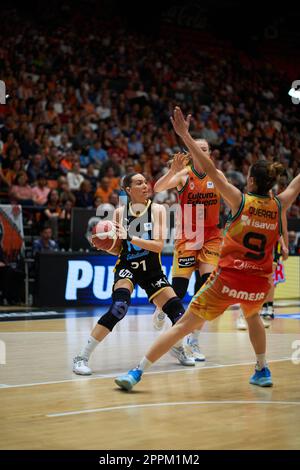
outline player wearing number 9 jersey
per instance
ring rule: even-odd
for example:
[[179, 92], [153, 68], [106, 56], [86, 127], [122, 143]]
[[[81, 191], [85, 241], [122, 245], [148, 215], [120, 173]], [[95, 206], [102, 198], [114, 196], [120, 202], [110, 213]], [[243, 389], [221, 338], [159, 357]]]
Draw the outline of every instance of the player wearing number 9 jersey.
[[275, 198], [270, 197], [269, 192], [274, 185], [282, 168], [281, 164], [259, 161], [250, 167], [247, 182], [247, 194], [243, 195], [240, 190], [228, 182], [223, 173], [215, 167], [214, 163], [189, 134], [190, 115], [186, 120], [180, 109], [176, 106], [172, 122], [175, 130], [180, 136], [194, 158], [198, 160], [204, 170], [212, 180], [226, 202], [230, 206], [232, 215], [226, 227], [218, 265], [216, 269], [194, 297], [183, 317], [172, 328], [157, 339], [140, 363], [139, 367], [118, 378], [117, 383], [123, 388], [131, 389], [140, 380], [143, 372], [166, 352], [177, 341], [194, 330], [202, 327], [206, 320], [212, 320], [220, 315], [232, 304], [241, 303], [248, 324], [249, 336], [257, 358], [255, 372], [250, 380], [251, 384], [264, 387], [273, 385], [270, 371], [266, 363], [266, 334], [259, 312], [269, 289], [272, 274], [273, 248], [281, 233], [281, 210], [285, 211], [293, 203], [300, 191], [300, 174], [295, 178], [284, 191]]
[[[92, 352], [101, 341], [111, 332], [118, 322], [124, 318], [129, 308], [132, 292], [137, 284], [147, 292], [149, 300], [164, 311], [174, 325], [184, 313], [184, 307], [172, 288], [162, 270], [160, 256], [166, 236], [166, 217], [165, 208], [161, 205], [152, 203], [148, 196], [148, 187], [147, 182], [143, 175], [137, 173], [133, 173], [126, 176], [122, 182], [130, 202], [125, 206], [115, 209], [114, 218], [118, 236], [123, 239], [122, 247], [116, 265], [112, 296], [112, 302], [107, 312], [100, 318], [92, 331], [87, 343], [79, 355], [73, 359], [73, 372], [80, 375], [90, 375], [92, 371], [88, 365], [88, 361]], [[187, 356], [181, 340], [172, 349], [172, 353], [183, 366], [195, 366], [194, 359]]]

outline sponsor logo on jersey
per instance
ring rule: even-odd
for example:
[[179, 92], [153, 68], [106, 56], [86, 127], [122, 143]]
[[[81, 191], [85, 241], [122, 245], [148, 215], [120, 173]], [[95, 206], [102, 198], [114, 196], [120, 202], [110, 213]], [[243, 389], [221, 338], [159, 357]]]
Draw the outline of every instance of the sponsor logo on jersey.
[[144, 223], [144, 231], [152, 230], [152, 222], [146, 222], [148, 223]]
[[278, 225], [277, 223], [273, 223], [261, 222], [260, 221], [249, 218], [247, 215], [242, 215], [241, 218], [242, 224], [245, 226], [251, 226], [255, 228], [259, 228], [267, 230], [272, 230], [272, 231], [276, 230], [276, 229]]
[[189, 185], [189, 187], [192, 191], [193, 189], [194, 191], [195, 185], [192, 181]]
[[207, 183], [207, 187], [208, 189], [213, 188], [214, 188], [214, 185], [212, 181], [208, 181]]
[[238, 291], [229, 287], [225, 285], [223, 285], [222, 292], [222, 294], [227, 294], [227, 296], [233, 298], [241, 300], [255, 301], [259, 301], [264, 299], [267, 293], [263, 292], [250, 292], [243, 290], [245, 291]]
[[256, 270], [263, 271], [263, 268], [257, 265], [244, 260], [243, 260], [238, 259], [234, 260], [234, 268], [240, 270], [246, 269], [251, 270], [251, 269]]
[[119, 277], [124, 278], [131, 278], [129, 279], [133, 278], [133, 275], [129, 270], [125, 269], [121, 269], [119, 272]]
[[192, 257], [186, 257], [178, 258], [178, 264], [179, 268], [182, 268], [194, 266], [196, 262], [195, 256], [190, 256]]

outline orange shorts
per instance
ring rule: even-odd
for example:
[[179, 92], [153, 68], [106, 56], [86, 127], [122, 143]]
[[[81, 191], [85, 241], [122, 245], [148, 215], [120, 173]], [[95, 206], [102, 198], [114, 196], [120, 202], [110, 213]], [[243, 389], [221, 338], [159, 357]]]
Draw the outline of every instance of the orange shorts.
[[199, 269], [200, 262], [201, 263], [211, 264], [216, 267], [219, 259], [220, 247], [222, 241], [221, 237], [206, 240], [200, 250], [186, 250], [186, 242], [182, 241], [178, 242], [175, 247], [172, 270], [172, 277], [190, 277], [194, 271]]
[[249, 317], [259, 312], [263, 304], [271, 286], [269, 277], [250, 275], [242, 275], [240, 271], [237, 273], [233, 270], [221, 270], [220, 268], [211, 273], [210, 277], [193, 298], [188, 307], [188, 311], [206, 320], [212, 320], [221, 315], [229, 306], [239, 303], [243, 310], [245, 317]]

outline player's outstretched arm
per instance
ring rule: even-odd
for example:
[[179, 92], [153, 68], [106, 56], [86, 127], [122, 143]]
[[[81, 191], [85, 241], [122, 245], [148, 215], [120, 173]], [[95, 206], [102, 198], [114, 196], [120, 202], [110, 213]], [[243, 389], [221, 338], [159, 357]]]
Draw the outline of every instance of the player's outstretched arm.
[[191, 136], [189, 132], [189, 127], [191, 119], [191, 114], [185, 119], [180, 108], [175, 106], [174, 114], [171, 119], [175, 132], [180, 136], [192, 155], [199, 163], [204, 171], [211, 179], [219, 191], [234, 213], [238, 210], [242, 200], [242, 194], [240, 190], [228, 182], [224, 174], [216, 168], [214, 163], [208, 155], [202, 151], [201, 147], [197, 143]]
[[300, 192], [300, 173], [299, 175], [295, 177], [284, 191], [277, 196], [277, 197], [280, 201], [282, 205], [282, 209], [288, 209], [292, 204], [297, 197]]

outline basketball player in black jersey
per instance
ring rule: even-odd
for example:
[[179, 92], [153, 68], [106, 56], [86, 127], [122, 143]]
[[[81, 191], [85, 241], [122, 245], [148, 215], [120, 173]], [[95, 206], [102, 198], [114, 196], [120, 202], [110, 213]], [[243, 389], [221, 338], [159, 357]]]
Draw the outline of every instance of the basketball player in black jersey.
[[[90, 375], [92, 371], [88, 365], [88, 361], [92, 352], [96, 347], [113, 329], [117, 323], [125, 317], [129, 307], [132, 293], [136, 284], [145, 290], [150, 301], [165, 312], [174, 325], [184, 312], [181, 301], [176, 295], [163, 272], [160, 260], [160, 254], [163, 249], [166, 229], [166, 215], [164, 206], [153, 203], [148, 197], [148, 187], [145, 177], [138, 173], [133, 173], [126, 176], [123, 181], [123, 186], [129, 198], [129, 204], [116, 209], [114, 215], [114, 222], [116, 226], [118, 236], [123, 239], [121, 250], [115, 268], [115, 273], [111, 304], [107, 312], [100, 318], [92, 331], [87, 343], [81, 352], [79, 356], [75, 357], [73, 363], [73, 372], [79, 375]], [[180, 342], [172, 349], [172, 353], [182, 365], [191, 366], [195, 365], [194, 359], [186, 355], [182, 342]]]

